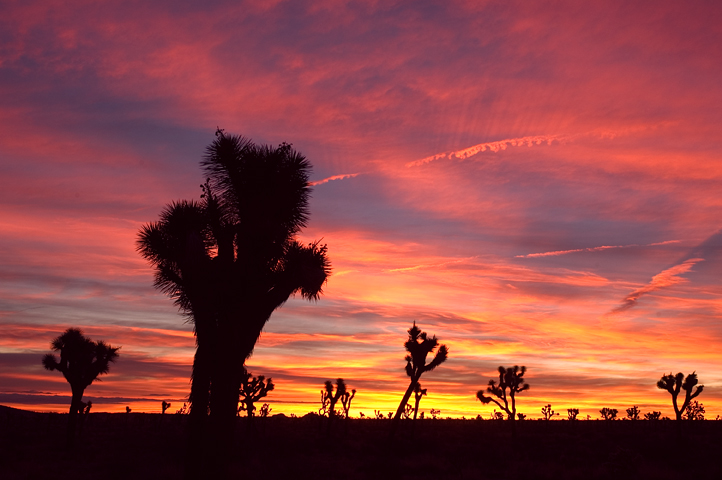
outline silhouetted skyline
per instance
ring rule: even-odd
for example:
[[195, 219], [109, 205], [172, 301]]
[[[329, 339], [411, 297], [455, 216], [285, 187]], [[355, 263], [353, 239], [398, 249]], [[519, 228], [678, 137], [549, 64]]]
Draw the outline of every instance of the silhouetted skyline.
[[518, 411], [536, 419], [548, 403], [563, 416], [570, 407], [597, 419], [601, 408], [653, 410], [674, 417], [669, 395], [655, 386], [662, 374], [696, 371], [706, 390], [700, 399], [710, 419], [722, 413], [722, 194], [722, 140], [720, 62], [722, 7], [714, 3], [609, 6], [607, 2], [549, 5], [507, 2], [491, 6], [415, 2], [404, 5], [314, 3], [315, 8], [280, 4], [256, 6], [224, 1], [196, 6], [161, 1], [136, 9], [110, 2], [93, 8], [67, 1], [59, 8], [12, 3], [3, 9], [0, 74], [0, 319], [0, 404], [30, 409], [68, 411], [68, 387], [61, 375], [45, 373], [38, 361], [51, 340], [71, 326], [124, 349], [110, 376], [84, 392], [96, 411], [160, 412], [162, 400], [179, 409], [187, 395], [195, 345], [191, 329], [168, 299], [152, 288], [153, 271], [135, 251], [136, 233], [174, 199], [199, 200], [204, 179], [198, 163], [218, 126], [268, 145], [289, 142], [313, 164], [310, 222], [299, 240], [327, 242], [334, 269], [317, 304], [291, 298], [270, 320], [248, 363], [249, 370], [273, 378], [272, 413], [301, 414], [318, 409], [318, 390], [326, 379], [345, 378], [357, 391], [350, 414], [395, 411], [407, 385], [402, 340], [412, 321], [444, 341], [452, 353], [442, 367], [420, 380], [427, 391], [420, 410], [439, 409], [442, 416], [489, 416], [495, 406], [480, 404], [475, 395], [503, 365], [526, 365], [532, 389], [521, 396]]

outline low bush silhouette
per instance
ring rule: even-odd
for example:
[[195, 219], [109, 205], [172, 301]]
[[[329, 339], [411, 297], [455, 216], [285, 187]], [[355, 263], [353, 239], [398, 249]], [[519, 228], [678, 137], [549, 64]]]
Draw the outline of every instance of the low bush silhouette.
[[653, 411], [651, 412], [645, 413], [644, 416], [645, 420], [653, 421], [660, 420], [661, 418], [661, 412], [657, 411]]
[[696, 400], [689, 404], [686, 408], [684, 412], [683, 418], [687, 420], [704, 420], [705, 411], [705, 407]]

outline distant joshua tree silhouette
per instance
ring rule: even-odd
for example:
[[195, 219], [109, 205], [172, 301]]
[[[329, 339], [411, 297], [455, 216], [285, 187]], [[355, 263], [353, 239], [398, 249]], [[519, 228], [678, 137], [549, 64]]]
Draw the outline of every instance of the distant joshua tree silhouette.
[[705, 408], [702, 404], [695, 400], [690, 403], [686, 408], [684, 412], [683, 418], [687, 420], [704, 420]]
[[320, 414], [326, 416], [331, 420], [335, 418], [339, 413], [336, 409], [336, 405], [340, 400], [342, 407], [341, 414], [344, 418], [348, 418], [351, 402], [355, 395], [356, 391], [354, 388], [349, 394], [346, 384], [342, 378], [336, 379], [336, 391], [334, 391], [333, 383], [329, 380], [325, 382], [324, 387], [321, 391], [321, 398], [322, 406], [319, 411]]
[[275, 386], [269, 377], [267, 381], [263, 375], [255, 377], [247, 371], [244, 372], [239, 390], [239, 401], [240, 405], [238, 409], [238, 415], [241, 411], [245, 411], [248, 417], [253, 417], [255, 409], [254, 403], [266, 396], [269, 392], [274, 390]]
[[162, 401], [162, 414], [165, 414], [166, 410], [170, 408], [171, 407], [171, 403], [170, 402]]
[[611, 408], [605, 407], [600, 410], [600, 414], [601, 414], [603, 419], [606, 420], [611, 421], [616, 419], [619, 410]]
[[272, 409], [268, 403], [264, 403], [261, 407], [259, 411], [259, 416], [262, 418], [267, 418], [272, 410]]
[[639, 420], [640, 411], [638, 407], [634, 406], [627, 409], [626, 408], [627, 418], [630, 420]]
[[547, 404], [547, 405], [542, 407], [541, 411], [543, 415], [543, 419], [547, 421], [551, 419], [554, 415], [558, 415], [560, 414], [551, 409], [551, 404]]
[[[704, 386], [698, 385], [698, 379], [695, 371], [686, 377], [680, 372], [675, 375], [671, 374], [665, 375], [657, 382], [657, 387], [670, 393], [672, 397], [672, 402], [676, 417], [678, 421], [682, 419], [682, 414], [687, 408], [691, 401], [702, 393]], [[681, 408], [678, 405], [678, 396], [681, 390], [685, 390], [685, 398]], [[696, 391], [692, 392], [693, 388]]]
[[494, 397], [484, 395], [484, 390], [477, 391], [477, 397], [484, 405], [493, 402], [501, 408], [507, 415], [508, 420], [512, 423], [512, 436], [516, 438], [515, 416], [516, 418], [516, 395], [530, 388], [529, 384], [524, 382], [523, 376], [527, 370], [525, 366], [521, 367], [517, 366], [506, 368], [502, 366], [498, 367], [499, 374], [499, 381], [498, 386], [494, 379], [490, 379], [486, 392], [491, 393]]
[[568, 409], [567, 410], [568, 416], [568, 420], [571, 421], [576, 421], [579, 414], [579, 409], [577, 408], [570, 408]]
[[[394, 417], [391, 435], [393, 435], [398, 426], [402, 415], [408, 402], [418, 383], [420, 378], [423, 373], [434, 369], [448, 359], [448, 349], [446, 345], [440, 345], [435, 335], [429, 338], [426, 333], [421, 331], [414, 322], [412, 327], [408, 331], [409, 336], [404, 346], [408, 354], [405, 358], [407, 362], [406, 369], [406, 374], [411, 378], [410, 383], [402, 399]], [[426, 360], [428, 355], [434, 352], [438, 345], [438, 348], [431, 363], [426, 364]]]
[[43, 367], [50, 371], [57, 370], [61, 372], [70, 385], [72, 394], [71, 403], [69, 412], [68, 433], [70, 444], [74, 438], [78, 415], [87, 407], [82, 401], [84, 390], [100, 376], [108, 373], [110, 369], [110, 363], [115, 362], [119, 356], [118, 351], [121, 347], [114, 347], [102, 341], [94, 341], [84, 336], [81, 330], [76, 328], [69, 328], [51, 342], [51, 349], [61, 355], [59, 360], [52, 354], [46, 354], [42, 359]]
[[[213, 463], [212, 467], [222, 467], [230, 452], [244, 362], [251, 354], [263, 328], [273, 312], [296, 293], [308, 300], [318, 300], [330, 271], [326, 246], [316, 242], [304, 245], [295, 237], [307, 224], [309, 216], [308, 201], [311, 190], [309, 180], [311, 164], [286, 142], [276, 147], [257, 145], [242, 136], [229, 135], [218, 128], [215, 140], [208, 146], [201, 165], [207, 178], [200, 201], [180, 201], [169, 204], [161, 214], [160, 220], [143, 226], [138, 235], [138, 251], [156, 270], [155, 287], [170, 296], [193, 323], [197, 347], [192, 370], [190, 440], [199, 452], [208, 441], [205, 425], [210, 410], [212, 450], [225, 460]], [[186, 472], [191, 476], [200, 475], [197, 463]]]
[[645, 420], [653, 421], [656, 420], [660, 420], [661, 416], [661, 412], [657, 411], [654, 411], [646, 413], [644, 415]]

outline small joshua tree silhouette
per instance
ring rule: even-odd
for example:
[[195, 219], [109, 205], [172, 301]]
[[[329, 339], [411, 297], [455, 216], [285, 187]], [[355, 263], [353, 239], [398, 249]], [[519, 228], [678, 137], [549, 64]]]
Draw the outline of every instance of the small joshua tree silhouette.
[[702, 404], [695, 400], [688, 405], [685, 410], [683, 418], [687, 420], [704, 420], [705, 408]]
[[94, 341], [84, 336], [81, 330], [76, 328], [70, 328], [51, 342], [51, 349], [61, 355], [59, 360], [51, 353], [44, 355], [42, 361], [44, 368], [50, 371], [59, 370], [71, 386], [72, 395], [68, 423], [68, 443], [73, 444], [78, 415], [82, 413], [81, 406], [84, 390], [100, 376], [109, 372], [111, 363], [117, 360], [119, 347], [114, 347], [102, 341]]
[[517, 413], [517, 417], [519, 421], [522, 421], [526, 420], [527, 416], [525, 414], [521, 413]]
[[272, 409], [268, 403], [264, 403], [261, 407], [259, 411], [259, 416], [262, 418], [267, 418], [272, 410]]
[[551, 405], [552, 404], [546, 404], [548, 405], [542, 407], [541, 411], [543, 415], [543, 419], [547, 421], [551, 419], [554, 415], [558, 415], [560, 414], [552, 410]]
[[660, 420], [661, 418], [661, 412], [657, 411], [654, 411], [646, 413], [644, 415], [645, 420], [653, 421], [656, 420]]
[[634, 406], [627, 409], [626, 408], [627, 418], [630, 420], [639, 420], [640, 411], [638, 407]]
[[499, 374], [499, 382], [497, 386], [495, 379], [490, 379], [486, 392], [491, 394], [499, 399], [484, 395], [484, 390], [477, 391], [477, 397], [484, 405], [493, 402], [501, 408], [507, 415], [512, 424], [512, 436], [516, 436], [515, 420], [516, 414], [516, 395], [521, 392], [529, 389], [530, 385], [524, 382], [523, 376], [527, 370], [525, 366], [521, 367], [517, 366], [506, 368], [502, 366], [498, 367]]
[[275, 386], [270, 377], [267, 381], [263, 375], [255, 377], [245, 369], [241, 379], [239, 391], [239, 401], [240, 405], [238, 409], [238, 415], [241, 411], [245, 411], [248, 417], [253, 417], [256, 408], [254, 403], [266, 396], [269, 392], [274, 390]]
[[[407, 362], [406, 369], [406, 373], [411, 379], [410, 383], [402, 399], [394, 417], [394, 425], [392, 428], [392, 435], [403, 413], [412, 393], [413, 393], [420, 378], [423, 373], [434, 369], [442, 363], [448, 358], [448, 348], [444, 345], [439, 345], [438, 341], [435, 336], [429, 338], [426, 333], [421, 331], [414, 322], [413, 326], [408, 330], [409, 336], [404, 346], [408, 354], [405, 358]], [[437, 346], [439, 347], [433, 359], [430, 363], [426, 364], [426, 359], [429, 354], [433, 353]]]
[[579, 415], [579, 409], [577, 408], [571, 408], [567, 409], [568, 419], [569, 421], [573, 421], [577, 420], [577, 416]]
[[325, 388], [321, 392], [321, 398], [322, 406], [319, 413], [332, 419], [337, 416], [336, 407], [339, 400], [341, 400], [344, 415], [348, 417], [348, 410], [350, 409], [351, 401], [355, 395], [356, 391], [355, 388], [350, 394], [347, 390], [347, 386], [342, 378], [338, 378], [336, 382], [336, 391], [334, 391], [333, 383], [329, 380], [325, 382]]
[[165, 414], [166, 410], [170, 408], [171, 407], [171, 403], [170, 402], [162, 401], [162, 414]]
[[341, 397], [340, 399], [344, 416], [344, 418], [348, 419], [352, 401], [356, 393], [356, 389], [352, 389], [350, 395], [347, 390]]
[[618, 409], [612, 409], [605, 407], [600, 410], [600, 414], [601, 414], [604, 420], [606, 420], [610, 421], [615, 420], [618, 413]]
[[[672, 397], [672, 401], [677, 421], [681, 420], [683, 411], [684, 412], [692, 400], [702, 393], [704, 386], [698, 384], [697, 374], [694, 372], [684, 377], [683, 373], [680, 372], [675, 375], [671, 374], [665, 375], [657, 382], [657, 387], [670, 393]], [[678, 396], [681, 390], [685, 390], [685, 398], [681, 408], [678, 405]], [[691, 391], [696, 387], [694, 393]]]
[[127, 414], [131, 413], [132, 409], [128, 406], [126, 406], [125, 409]]

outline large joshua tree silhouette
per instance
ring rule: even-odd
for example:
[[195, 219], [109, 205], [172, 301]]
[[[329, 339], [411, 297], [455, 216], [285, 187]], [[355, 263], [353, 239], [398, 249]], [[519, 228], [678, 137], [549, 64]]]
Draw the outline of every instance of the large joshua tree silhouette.
[[486, 391], [494, 396], [484, 396], [484, 390], [477, 391], [477, 397], [484, 405], [493, 402], [503, 410], [507, 415], [508, 420], [512, 423], [512, 435], [516, 434], [515, 424], [516, 416], [516, 395], [521, 392], [529, 389], [530, 385], [524, 382], [523, 376], [527, 370], [525, 366], [520, 367], [518, 366], [507, 368], [502, 366], [498, 367], [499, 375], [498, 385], [493, 378], [489, 382]]
[[[435, 336], [430, 337], [419, 329], [414, 322], [413, 326], [408, 331], [409, 336], [404, 346], [408, 354], [405, 358], [407, 362], [406, 369], [406, 373], [410, 378], [410, 383], [405, 393], [395, 414], [391, 433], [395, 431], [407, 404], [418, 383], [420, 378], [423, 373], [434, 369], [448, 359], [448, 349], [446, 345], [440, 345]], [[434, 352], [438, 345], [438, 348], [431, 363], [426, 364], [426, 360], [428, 355]]]
[[[680, 372], [675, 375], [671, 373], [663, 376], [657, 383], [658, 388], [669, 392], [672, 397], [672, 402], [676, 417], [678, 421], [682, 419], [682, 414], [690, 404], [691, 400], [700, 395], [704, 389], [704, 385], [698, 385], [698, 379], [695, 371], [685, 377], [683, 373]], [[682, 389], [685, 391], [685, 397], [681, 407], [678, 406], [678, 396]]]
[[113, 347], [103, 341], [94, 341], [84, 336], [81, 330], [76, 328], [69, 328], [51, 342], [51, 349], [60, 355], [59, 361], [51, 352], [42, 357], [42, 365], [49, 371], [59, 370], [71, 386], [72, 395], [69, 415], [68, 430], [69, 440], [73, 440], [78, 416], [86, 405], [82, 401], [84, 390], [96, 380], [98, 376], [109, 373], [110, 363], [114, 362], [119, 356], [118, 351], [121, 347]]
[[219, 129], [214, 140], [207, 148], [201, 164], [206, 179], [200, 201], [180, 201], [169, 204], [161, 214], [160, 220], [143, 226], [139, 232], [138, 251], [156, 268], [155, 287], [170, 296], [194, 325], [197, 349], [193, 365], [190, 401], [192, 441], [202, 445], [207, 415], [209, 411], [216, 447], [230, 446], [244, 362], [252, 354], [256, 341], [273, 311], [296, 293], [309, 300], [318, 300], [330, 271], [326, 246], [315, 242], [304, 246], [295, 237], [308, 222], [309, 179], [311, 166], [305, 157], [284, 143], [277, 147], [258, 145], [240, 136], [230, 135]]

